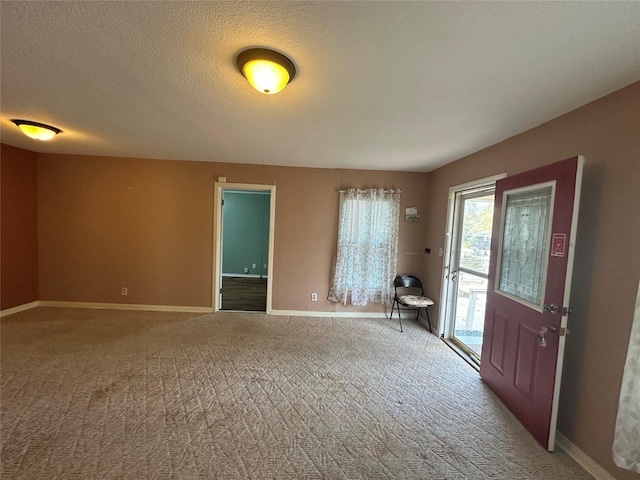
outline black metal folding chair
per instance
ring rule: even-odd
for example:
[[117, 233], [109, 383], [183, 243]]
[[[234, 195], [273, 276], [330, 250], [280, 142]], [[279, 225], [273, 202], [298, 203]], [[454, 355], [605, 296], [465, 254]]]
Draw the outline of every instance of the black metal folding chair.
[[423, 286], [421, 280], [417, 277], [410, 275], [398, 275], [394, 280], [394, 297], [390, 317], [392, 320], [394, 309], [397, 307], [400, 329], [401, 333], [403, 331], [400, 312], [400, 306], [417, 309], [417, 313], [416, 320], [418, 320], [421, 308], [425, 309], [430, 332], [432, 331], [428, 307], [434, 304], [433, 300], [425, 296]]

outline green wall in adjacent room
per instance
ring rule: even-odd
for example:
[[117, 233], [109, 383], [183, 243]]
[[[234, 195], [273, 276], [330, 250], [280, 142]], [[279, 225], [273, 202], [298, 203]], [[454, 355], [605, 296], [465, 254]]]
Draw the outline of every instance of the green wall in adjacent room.
[[[223, 221], [223, 260], [222, 264], [223, 274], [244, 274], [244, 268], [248, 268], [251, 275], [267, 275], [267, 271], [264, 267], [268, 260], [268, 255], [270, 196], [268, 192], [224, 192]], [[252, 268], [255, 263], [256, 268]]]

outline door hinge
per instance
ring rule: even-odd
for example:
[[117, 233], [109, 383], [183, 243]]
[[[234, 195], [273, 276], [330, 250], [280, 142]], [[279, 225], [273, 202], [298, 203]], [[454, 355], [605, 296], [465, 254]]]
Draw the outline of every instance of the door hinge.
[[562, 328], [559, 329], [559, 336], [565, 336], [570, 334], [570, 330], [571, 329], [562, 327]]

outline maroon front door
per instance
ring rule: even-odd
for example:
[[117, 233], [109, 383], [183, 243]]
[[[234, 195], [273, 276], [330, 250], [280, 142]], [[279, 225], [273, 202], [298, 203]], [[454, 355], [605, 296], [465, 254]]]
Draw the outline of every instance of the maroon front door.
[[481, 377], [540, 443], [551, 452], [554, 448], [558, 401], [567, 322], [582, 169], [584, 161], [583, 157], [575, 157], [500, 180], [496, 184], [495, 201], [484, 335], [480, 369]]

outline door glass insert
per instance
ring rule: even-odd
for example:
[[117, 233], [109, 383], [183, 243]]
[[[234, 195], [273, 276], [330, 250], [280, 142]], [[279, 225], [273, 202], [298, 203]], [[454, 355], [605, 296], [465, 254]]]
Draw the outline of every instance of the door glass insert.
[[542, 305], [548, 255], [550, 212], [553, 199], [553, 184], [531, 190], [512, 192], [505, 192], [503, 203], [504, 212], [502, 234], [498, 286], [497, 290], [513, 298], [538, 307]]

